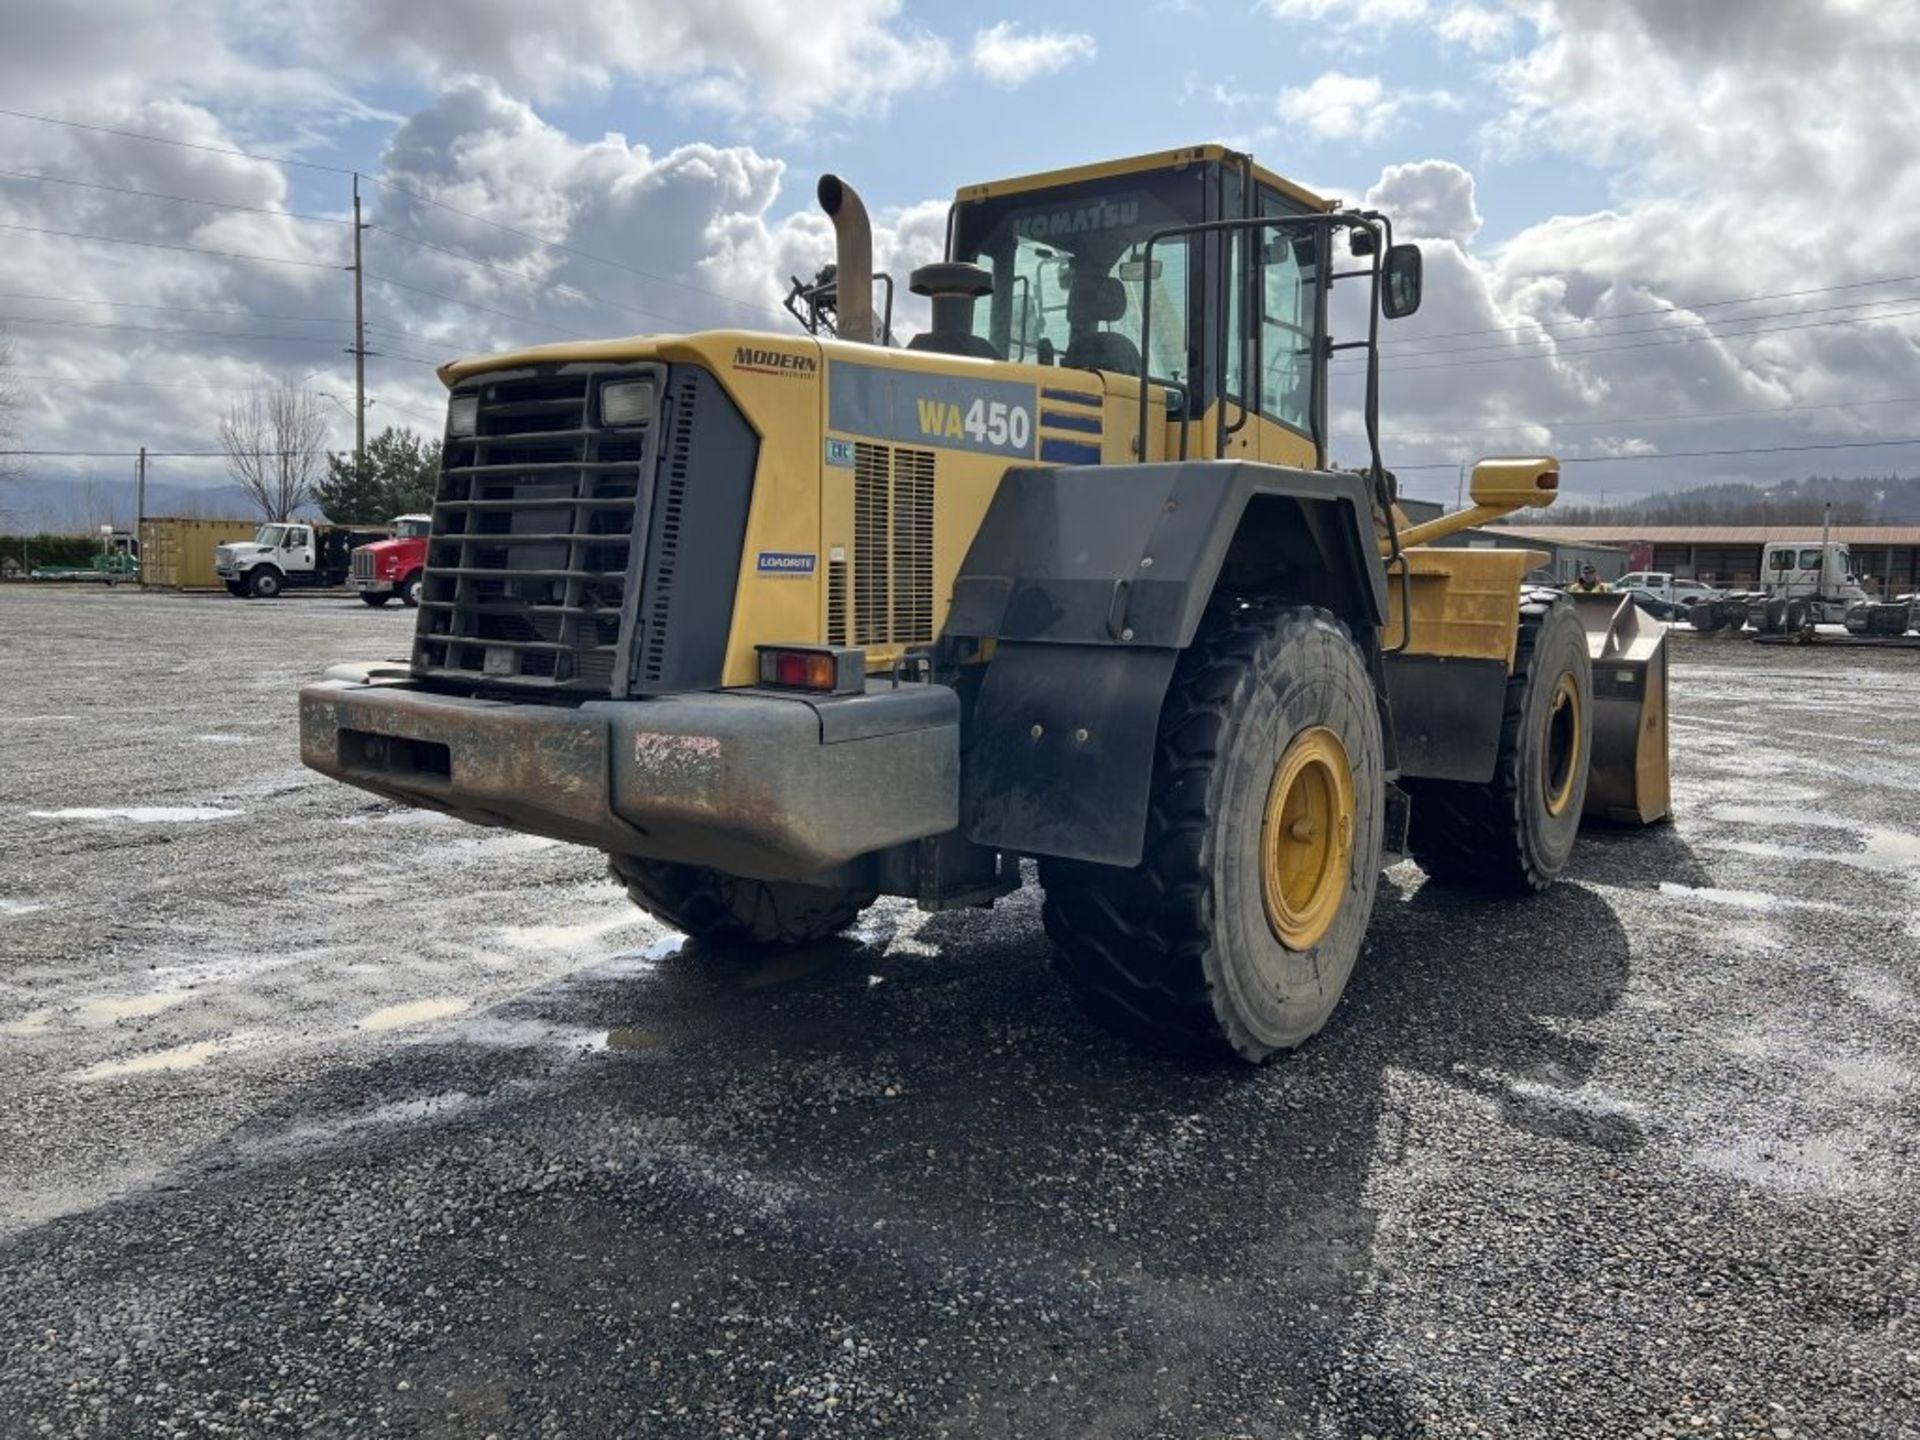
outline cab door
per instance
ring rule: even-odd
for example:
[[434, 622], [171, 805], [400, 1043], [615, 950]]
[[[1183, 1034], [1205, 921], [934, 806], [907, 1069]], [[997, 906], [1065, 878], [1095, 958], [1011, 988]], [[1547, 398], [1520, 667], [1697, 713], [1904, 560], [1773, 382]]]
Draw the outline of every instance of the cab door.
[[301, 525], [289, 527], [284, 548], [286, 556], [285, 568], [289, 573], [300, 572], [312, 572], [315, 563], [313, 530], [308, 526]]
[[[1327, 242], [1327, 231], [1254, 228], [1235, 238], [1229, 247], [1228, 362], [1224, 388], [1229, 420], [1228, 456], [1299, 468], [1316, 468], [1323, 463], [1316, 422], [1324, 413], [1322, 269], [1316, 250]], [[1282, 218], [1305, 213], [1298, 204], [1263, 186], [1257, 189], [1254, 204], [1260, 217]]]

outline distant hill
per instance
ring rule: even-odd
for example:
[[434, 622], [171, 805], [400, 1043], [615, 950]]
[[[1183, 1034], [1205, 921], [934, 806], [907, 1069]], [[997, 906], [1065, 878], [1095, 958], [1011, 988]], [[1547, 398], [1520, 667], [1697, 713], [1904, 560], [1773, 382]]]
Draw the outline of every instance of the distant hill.
[[[80, 477], [28, 477], [0, 482], [0, 532], [96, 534], [101, 523], [123, 529], [129, 527], [134, 507], [134, 485], [130, 478]], [[149, 517], [258, 518], [258, 510], [238, 486], [223, 481], [206, 487], [151, 481], [146, 488], [146, 513]]]
[[1742, 482], [1713, 484], [1610, 506], [1556, 506], [1551, 514], [1551, 523], [1565, 525], [1593, 524], [1698, 525], [1778, 524], [1818, 525], [1829, 502], [1835, 524], [1920, 524], [1920, 477], [1846, 477], [1812, 476], [1765, 485]]

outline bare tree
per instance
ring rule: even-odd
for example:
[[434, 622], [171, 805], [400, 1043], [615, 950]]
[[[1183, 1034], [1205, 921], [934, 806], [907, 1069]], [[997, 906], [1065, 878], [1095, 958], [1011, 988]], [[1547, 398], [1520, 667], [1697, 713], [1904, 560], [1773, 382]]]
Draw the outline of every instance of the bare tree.
[[290, 519], [296, 511], [312, 502], [316, 486], [325, 473], [324, 422], [312, 393], [288, 381], [271, 389], [251, 391], [245, 400], [236, 402], [218, 428], [229, 474], [270, 522]]

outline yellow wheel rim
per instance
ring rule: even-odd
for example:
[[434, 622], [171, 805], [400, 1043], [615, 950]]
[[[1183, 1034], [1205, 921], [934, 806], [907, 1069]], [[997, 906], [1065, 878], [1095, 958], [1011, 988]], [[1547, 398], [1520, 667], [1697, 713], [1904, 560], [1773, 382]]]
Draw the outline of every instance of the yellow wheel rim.
[[1559, 677], [1552, 695], [1545, 723], [1544, 743], [1542, 749], [1546, 806], [1549, 815], [1558, 816], [1565, 812], [1572, 799], [1583, 740], [1583, 719], [1579, 692], [1574, 675], [1569, 671]]
[[1327, 727], [1314, 727], [1296, 735], [1278, 762], [1269, 789], [1260, 831], [1262, 892], [1268, 922], [1276, 938], [1289, 949], [1303, 952], [1321, 941], [1337, 915], [1347, 887], [1349, 862], [1354, 842], [1356, 806], [1351, 762], [1339, 737]]

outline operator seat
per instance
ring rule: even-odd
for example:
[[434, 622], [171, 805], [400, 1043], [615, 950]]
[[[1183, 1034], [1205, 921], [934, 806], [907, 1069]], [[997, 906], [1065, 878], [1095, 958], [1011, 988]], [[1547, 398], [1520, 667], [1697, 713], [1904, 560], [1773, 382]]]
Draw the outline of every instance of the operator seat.
[[1137, 345], [1125, 335], [1092, 327], [1123, 318], [1127, 307], [1126, 286], [1117, 278], [1109, 275], [1075, 276], [1068, 293], [1067, 314], [1071, 338], [1061, 363], [1064, 367], [1138, 374], [1141, 356]]

